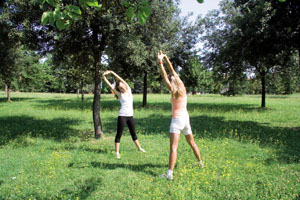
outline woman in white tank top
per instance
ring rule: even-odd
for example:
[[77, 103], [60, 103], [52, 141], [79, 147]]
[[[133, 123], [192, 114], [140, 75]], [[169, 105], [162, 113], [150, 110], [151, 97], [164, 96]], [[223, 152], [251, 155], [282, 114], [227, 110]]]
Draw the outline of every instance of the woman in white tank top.
[[[111, 89], [118, 99], [120, 99], [121, 107], [119, 111], [118, 118], [117, 133], [115, 139], [115, 144], [116, 156], [119, 160], [120, 156], [119, 150], [120, 148], [120, 141], [125, 125], [126, 123], [128, 127], [129, 128], [132, 139], [136, 145], [139, 151], [146, 152], [140, 145], [136, 134], [133, 116], [133, 96], [131, 90], [131, 89], [127, 83], [119, 76], [114, 72], [109, 70], [108, 70], [103, 73], [103, 78], [104, 80]], [[111, 74], [117, 79], [117, 83], [115, 87], [113, 87], [111, 83], [107, 80], [106, 75], [109, 75], [107, 74]]]

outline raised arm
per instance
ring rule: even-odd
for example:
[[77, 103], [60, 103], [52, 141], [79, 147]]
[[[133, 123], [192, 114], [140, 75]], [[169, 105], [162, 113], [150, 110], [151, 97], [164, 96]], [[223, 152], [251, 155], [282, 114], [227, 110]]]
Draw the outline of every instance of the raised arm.
[[178, 75], [174, 69], [169, 59], [165, 54], [164, 57], [165, 61], [166, 59], [168, 69], [169, 69], [171, 74], [173, 75], [177, 75], [178, 77]]
[[116, 79], [120, 81], [126, 86], [126, 90], [128, 90], [130, 88], [126, 81], [125, 81], [118, 75], [114, 72], [113, 71], [109, 71]]
[[108, 70], [104, 72], [102, 76], [103, 79], [113, 92], [113, 93], [119, 97], [120, 99], [120, 92], [115, 89], [107, 79], [106, 76], [107, 75], [112, 72], [110, 71], [108, 71]]
[[170, 82], [168, 78], [168, 76], [163, 65], [163, 60], [165, 56], [162, 52], [161, 50], [158, 54], [159, 69], [161, 76], [162, 76], [165, 83], [167, 87], [170, 91], [172, 91], [172, 87]]

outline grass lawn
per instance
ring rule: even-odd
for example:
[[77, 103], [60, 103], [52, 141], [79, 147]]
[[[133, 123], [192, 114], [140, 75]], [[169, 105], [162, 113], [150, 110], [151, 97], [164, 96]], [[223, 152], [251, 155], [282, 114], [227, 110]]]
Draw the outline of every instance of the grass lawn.
[[112, 95], [101, 95], [101, 116], [105, 138], [98, 140], [94, 139], [92, 115], [92, 95], [86, 95], [85, 103], [75, 94], [12, 93], [12, 102], [7, 104], [5, 93], [0, 91], [0, 200], [5, 199], [113, 199], [228, 199], [300, 199], [300, 94], [285, 96], [268, 95], [266, 101], [267, 108], [261, 110], [260, 105], [261, 98], [259, 95], [228, 97], [217, 95], [208, 95], [188, 96], [188, 108], [195, 140], [200, 149], [206, 168], [202, 169], [194, 165], [196, 161], [191, 149], [181, 134], [173, 182], [162, 179], [157, 175], [166, 172], [168, 166], [169, 144], [168, 132], [171, 119], [171, 106], [169, 102], [170, 96], [152, 94], [148, 96], [148, 106], [142, 109], [142, 95], [134, 95], [134, 116], [138, 137], [146, 153], [137, 152], [126, 127], [121, 142], [121, 159], [116, 159], [114, 152], [114, 138], [116, 131], [116, 121], [120, 104]]

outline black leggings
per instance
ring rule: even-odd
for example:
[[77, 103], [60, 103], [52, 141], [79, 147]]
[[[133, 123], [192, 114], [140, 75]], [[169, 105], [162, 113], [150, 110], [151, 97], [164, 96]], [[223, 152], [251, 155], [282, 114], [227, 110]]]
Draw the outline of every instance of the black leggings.
[[125, 125], [126, 122], [128, 127], [129, 128], [132, 139], [134, 141], [138, 139], [136, 133], [134, 123], [133, 116], [129, 117], [123, 116], [118, 116], [118, 117], [117, 134], [115, 138], [115, 143], [120, 143], [120, 141]]

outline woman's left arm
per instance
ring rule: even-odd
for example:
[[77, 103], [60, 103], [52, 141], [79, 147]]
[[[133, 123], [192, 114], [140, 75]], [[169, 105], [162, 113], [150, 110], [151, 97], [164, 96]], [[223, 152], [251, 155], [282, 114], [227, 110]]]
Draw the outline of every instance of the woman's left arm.
[[126, 87], [126, 90], [130, 89], [130, 88], [126, 81], [124, 80], [118, 75], [114, 72], [112, 71], [109, 72], [117, 78], [115, 79], [117, 79], [123, 83]]

